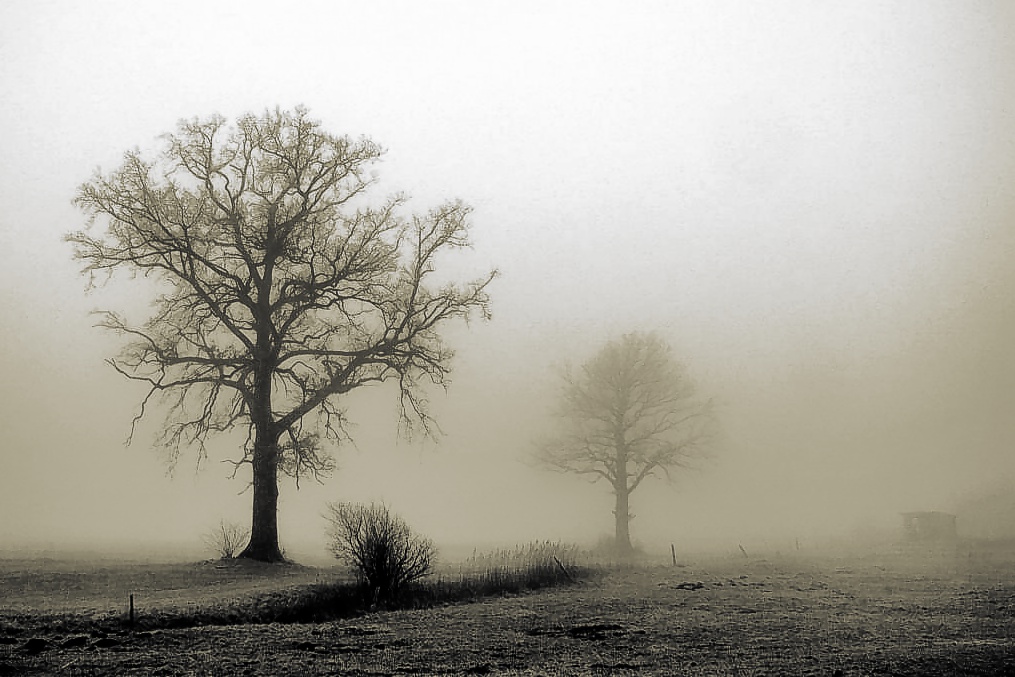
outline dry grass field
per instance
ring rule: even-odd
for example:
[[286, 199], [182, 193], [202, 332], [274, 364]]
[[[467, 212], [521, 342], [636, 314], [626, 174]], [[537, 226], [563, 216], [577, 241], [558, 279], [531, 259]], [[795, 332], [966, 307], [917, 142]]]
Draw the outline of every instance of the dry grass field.
[[[571, 586], [425, 609], [375, 612], [323, 623], [205, 625], [172, 628], [143, 623], [170, 608], [182, 613], [336, 576], [335, 571], [293, 566], [190, 564], [87, 567], [63, 562], [0, 560], [0, 674], [219, 675], [439, 675], [497, 674], [516, 675], [1015, 675], [1015, 561], [1010, 551], [966, 546], [946, 551], [896, 548], [850, 556], [701, 557], [671, 566], [661, 562], [617, 569]], [[134, 591], [139, 624], [132, 630], [124, 626], [127, 592]]]

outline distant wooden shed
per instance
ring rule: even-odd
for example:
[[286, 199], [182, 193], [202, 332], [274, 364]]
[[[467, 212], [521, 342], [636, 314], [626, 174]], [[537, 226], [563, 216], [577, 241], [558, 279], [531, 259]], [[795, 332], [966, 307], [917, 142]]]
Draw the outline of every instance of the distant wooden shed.
[[938, 511], [902, 512], [904, 532], [908, 540], [917, 541], [945, 541], [957, 539], [956, 515]]

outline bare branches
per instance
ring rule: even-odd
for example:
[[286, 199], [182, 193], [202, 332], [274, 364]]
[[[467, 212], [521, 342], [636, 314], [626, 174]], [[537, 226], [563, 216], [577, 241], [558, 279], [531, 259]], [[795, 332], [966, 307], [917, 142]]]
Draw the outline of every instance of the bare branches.
[[398, 194], [371, 208], [361, 200], [374, 181], [368, 170], [384, 153], [373, 141], [329, 134], [303, 109], [242, 116], [233, 126], [220, 116], [182, 121], [156, 160], [144, 159], [138, 150], [128, 152], [117, 171], [97, 174], [79, 189], [76, 202], [90, 217], [89, 228], [66, 236], [90, 280], [118, 269], [158, 279], [170, 290], [157, 300], [155, 314], [141, 326], [130, 325], [116, 313], [104, 313], [99, 324], [129, 340], [110, 364], [120, 373], [149, 387], [135, 423], [157, 395], [167, 412], [160, 439], [174, 460], [183, 446], [198, 445], [200, 459], [208, 436], [240, 425], [265, 435], [278, 457], [278, 469], [295, 477], [326, 475], [335, 465], [322, 444], [347, 440], [345, 420], [334, 399], [356, 388], [391, 379], [400, 385], [403, 425], [432, 429], [420, 383], [445, 385], [452, 353], [438, 334], [447, 321], [489, 316], [487, 288], [495, 273], [465, 284], [431, 284], [440, 253], [468, 246], [468, 206], [454, 200], [422, 215], [400, 216], [406, 198]]
[[695, 400], [693, 387], [682, 366], [670, 358], [667, 346], [655, 335], [629, 334], [605, 347], [577, 371], [565, 370], [558, 414], [561, 421], [561, 434], [543, 443], [536, 458], [544, 466], [560, 471], [589, 476], [594, 480], [605, 479], [621, 492], [630, 493], [646, 478], [660, 472], [668, 477], [670, 469], [690, 466], [707, 454], [707, 446], [712, 434], [711, 405]]
[[622, 557], [632, 552], [629, 523], [633, 516], [630, 512], [630, 495], [647, 478], [662, 472], [668, 480], [672, 469], [690, 467], [694, 461], [705, 456], [712, 431], [711, 405], [695, 400], [693, 386], [681, 365], [670, 358], [668, 347], [656, 335], [633, 333], [607, 344], [577, 371], [569, 368], [564, 372], [558, 414], [561, 423], [559, 433], [543, 443], [536, 453], [536, 461], [548, 468], [587, 477], [593, 481], [605, 480], [611, 485], [615, 499], [615, 546]]

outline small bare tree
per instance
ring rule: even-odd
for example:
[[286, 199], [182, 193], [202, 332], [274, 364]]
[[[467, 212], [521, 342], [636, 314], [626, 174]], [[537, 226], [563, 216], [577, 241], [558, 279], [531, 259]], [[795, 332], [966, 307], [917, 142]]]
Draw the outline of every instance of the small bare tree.
[[537, 461], [550, 469], [587, 476], [594, 481], [604, 479], [612, 486], [615, 497], [615, 545], [618, 555], [628, 555], [632, 550], [629, 531], [630, 513], [630, 496], [646, 478], [660, 473], [669, 479], [671, 469], [685, 468], [705, 455], [714, 430], [710, 403], [696, 399], [693, 385], [683, 365], [671, 358], [668, 345], [654, 334], [631, 333], [607, 344], [578, 370], [567, 369], [563, 375], [563, 386], [557, 414], [560, 420], [559, 434], [543, 443], [537, 454]]
[[390, 600], [407, 584], [425, 577], [431, 572], [437, 554], [433, 541], [414, 533], [402, 518], [392, 513], [382, 504], [329, 503], [327, 512], [329, 548], [336, 558], [352, 567], [377, 599]]
[[232, 559], [247, 542], [250, 534], [249, 530], [236, 523], [221, 520], [217, 527], [204, 535], [203, 539], [206, 545], [223, 559]]

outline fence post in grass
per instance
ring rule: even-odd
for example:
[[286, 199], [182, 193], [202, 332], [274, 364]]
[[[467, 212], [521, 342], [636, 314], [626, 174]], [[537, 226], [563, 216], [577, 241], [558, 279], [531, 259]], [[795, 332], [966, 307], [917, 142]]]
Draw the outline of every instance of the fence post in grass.
[[132, 630], [134, 626], [135, 617], [134, 600], [134, 594], [130, 592], [129, 597], [129, 626]]
[[553, 558], [557, 565], [564, 574], [566, 578], [567, 578], [569, 582], [574, 583], [575, 581], [567, 570], [557, 557], [553, 555]]
[[675, 545], [671, 543], [671, 553], [672, 565], [676, 567], [677, 561], [676, 563], [675, 549]]

